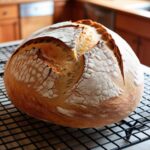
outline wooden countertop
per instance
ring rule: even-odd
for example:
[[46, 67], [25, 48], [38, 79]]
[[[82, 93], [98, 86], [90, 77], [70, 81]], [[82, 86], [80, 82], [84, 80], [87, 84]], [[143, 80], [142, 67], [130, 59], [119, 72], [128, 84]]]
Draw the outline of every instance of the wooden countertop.
[[[42, 0], [0, 0], [0, 5], [4, 5], [13, 4], [17, 4], [24, 3], [33, 2], [44, 1]], [[45, 0], [45, 1], [46, 1], [47, 0]]]
[[99, 6], [105, 7], [113, 10], [120, 11], [132, 14], [143, 17], [148, 18], [150, 18], [150, 11], [148, 12], [149, 11], [139, 10], [135, 9], [135, 8], [147, 5], [150, 5], [150, 1], [148, 0], [77, 0], [83, 2], [87, 2], [98, 5]]

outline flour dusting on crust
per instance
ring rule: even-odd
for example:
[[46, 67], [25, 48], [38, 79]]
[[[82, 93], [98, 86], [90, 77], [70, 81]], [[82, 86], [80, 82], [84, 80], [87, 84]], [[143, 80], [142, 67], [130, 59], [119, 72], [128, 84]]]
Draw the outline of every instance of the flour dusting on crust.
[[104, 50], [96, 46], [91, 51], [84, 54], [85, 58], [85, 67], [83, 75], [79, 81], [74, 87], [72, 90], [72, 93], [66, 101], [70, 103], [77, 104], [81, 104], [93, 106], [97, 106], [101, 101], [107, 100], [111, 98], [119, 96], [121, 94], [122, 90], [112, 81], [111, 76], [119, 76], [119, 68], [112, 52], [106, 49]]

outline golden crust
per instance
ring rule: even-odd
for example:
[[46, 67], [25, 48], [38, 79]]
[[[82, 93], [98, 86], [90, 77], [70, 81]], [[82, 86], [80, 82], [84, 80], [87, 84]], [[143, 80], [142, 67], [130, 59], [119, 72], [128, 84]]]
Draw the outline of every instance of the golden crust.
[[[119, 49], [111, 35], [101, 24], [94, 22], [90, 20], [81, 20], [76, 22], [77, 23], [85, 24], [90, 26], [96, 28], [96, 30], [105, 42], [104, 44], [113, 52], [117, 60], [121, 73], [115, 81], [119, 87], [121, 87], [123, 91], [121, 95], [102, 101], [96, 106], [79, 104], [67, 103], [66, 98], [71, 94], [66, 92], [72, 89], [80, 79], [83, 73], [85, 65], [85, 59], [83, 55], [79, 57], [77, 62], [75, 52], [71, 50], [68, 46], [61, 41], [57, 39], [49, 37], [43, 37], [29, 40], [19, 47], [9, 60], [6, 67], [4, 77], [5, 84], [8, 95], [16, 107], [30, 115], [36, 118], [46, 121], [51, 121], [57, 124], [72, 127], [84, 128], [89, 127], [98, 127], [117, 122], [128, 116], [131, 112], [135, 109], [139, 102], [142, 94], [143, 87], [143, 83], [136, 85], [133, 83], [134, 77], [130, 72], [124, 72], [123, 62], [121, 54]], [[52, 98], [46, 97], [40, 94], [32, 85], [30, 86], [22, 81], [15, 78], [14, 74], [11, 70], [16, 67], [13, 62], [18, 56], [24, 54], [22, 53], [28, 49], [31, 49], [33, 46], [41, 50], [36, 53], [43, 62], [43, 65], [47, 64], [50, 68], [54, 68], [56, 75], [58, 73], [63, 74], [60, 78], [55, 81], [55, 86], [53, 92], [58, 91], [58, 96]], [[39, 86], [41, 81], [37, 80], [33, 83]], [[24, 62], [20, 62], [24, 64], [27, 59], [23, 58]], [[51, 61], [55, 57], [56, 62]], [[33, 67], [29, 65], [28, 67], [34, 69], [34, 65]], [[32, 59], [31, 55], [27, 60]], [[122, 82], [122, 76], [125, 82]], [[49, 51], [49, 47], [51, 47], [51, 51]], [[69, 72], [65, 71], [69, 69]], [[63, 71], [60, 69], [62, 67]], [[73, 78], [70, 77], [73, 76]]]
[[[139, 102], [140, 97], [141, 99], [141, 94], [140, 94], [143, 87], [142, 86], [137, 88], [137, 89], [132, 90], [134, 89], [132, 87], [128, 88], [128, 92], [124, 95], [117, 98], [114, 98], [107, 101], [102, 102], [98, 107], [94, 107], [90, 106], [86, 109], [78, 106], [76, 105], [69, 105], [65, 103], [60, 102], [61, 99], [52, 102], [48, 99], [42, 97], [32, 89], [27, 89], [26, 85], [16, 83], [14, 78], [7, 77], [7, 75], [5, 75], [5, 82], [7, 88], [7, 92], [15, 106], [21, 110], [21, 111], [25, 112], [33, 117], [46, 121], [51, 121], [57, 124], [77, 128], [97, 127], [101, 127], [112, 123], [117, 122], [126, 117], [135, 109]], [[68, 109], [74, 110], [78, 113], [73, 117], [69, 117], [62, 114], [58, 113], [56, 109], [55, 109], [58, 105]], [[24, 95], [20, 95], [19, 96], [18, 91], [24, 91]], [[85, 115], [83, 114], [92, 114], [91, 116]], [[11, 88], [10, 85], [10, 81], [8, 80], [11, 80]], [[15, 92], [14, 89], [14, 85], [16, 88]], [[30, 100], [29, 102], [26, 100]], [[132, 93], [129, 92], [132, 91]], [[30, 95], [29, 93], [30, 90]]]
[[106, 31], [105, 27], [100, 24], [96, 22], [91, 21], [93, 20], [86, 20], [88, 19], [84, 20], [77, 21], [77, 23], [85, 24], [90, 26], [95, 27], [99, 34], [102, 35], [102, 38], [105, 42], [106, 40], [106, 43], [114, 53], [114, 54], [117, 59], [121, 72], [123, 78], [124, 80], [124, 73], [123, 69], [124, 71], [122, 57], [120, 52], [111, 35]]

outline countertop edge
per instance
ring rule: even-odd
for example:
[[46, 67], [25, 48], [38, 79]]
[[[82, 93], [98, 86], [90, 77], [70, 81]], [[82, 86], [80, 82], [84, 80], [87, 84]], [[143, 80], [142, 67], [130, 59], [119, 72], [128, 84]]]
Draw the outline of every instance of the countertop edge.
[[116, 11], [122, 12], [134, 15], [148, 19], [150, 19], [150, 12], [145, 11], [143, 10], [139, 10], [135, 9], [135, 5], [137, 6], [138, 8], [138, 5], [144, 5], [149, 5], [150, 3], [147, 1], [139, 1], [139, 2], [137, 5], [137, 3], [135, 4], [134, 1], [132, 2], [134, 3], [128, 3], [126, 4], [122, 7], [120, 7], [120, 5], [119, 6], [116, 4], [120, 4], [122, 4], [118, 2], [118, 3], [117, 2], [117, 0], [107, 2], [103, 0], [102, 1], [84, 0], [79, 0], [77, 1], [84, 2], [85, 2], [97, 5], [97, 6], [104, 7], [108, 9], [110, 9]]

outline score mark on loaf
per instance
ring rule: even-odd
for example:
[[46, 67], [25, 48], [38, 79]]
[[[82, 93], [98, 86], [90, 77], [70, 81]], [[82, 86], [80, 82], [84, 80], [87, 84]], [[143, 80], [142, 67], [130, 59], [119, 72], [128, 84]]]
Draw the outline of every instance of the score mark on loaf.
[[25, 39], [21, 45], [15, 51], [7, 63], [5, 70], [4, 79], [6, 88], [8, 95], [16, 107], [30, 115], [36, 118], [47, 121], [51, 121], [58, 124], [71, 127], [78, 127], [82, 128], [87, 127], [93, 127], [102, 126], [116, 122], [126, 117], [135, 109], [139, 102], [143, 91], [143, 73], [140, 67], [140, 62], [130, 47], [119, 35], [100, 24], [89, 20], [80, 20], [76, 22], [63, 22], [52, 25], [42, 29], [32, 34], [29, 38]]

